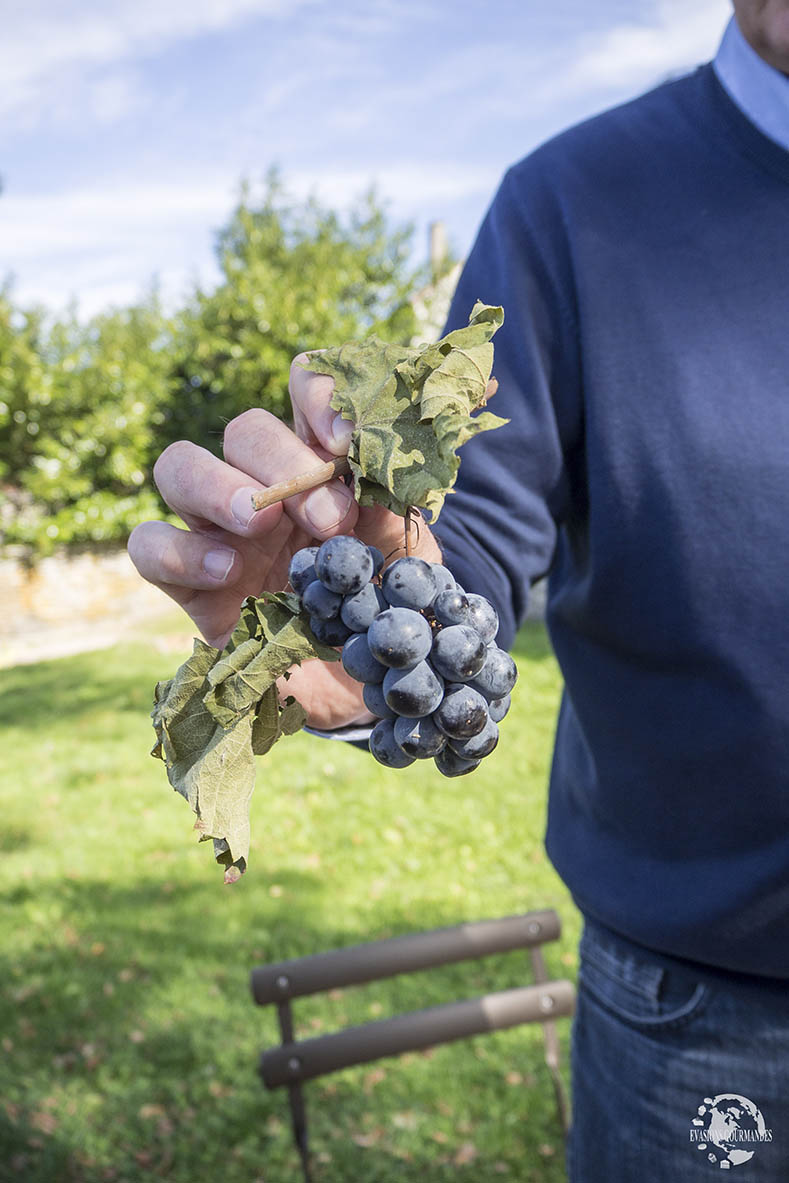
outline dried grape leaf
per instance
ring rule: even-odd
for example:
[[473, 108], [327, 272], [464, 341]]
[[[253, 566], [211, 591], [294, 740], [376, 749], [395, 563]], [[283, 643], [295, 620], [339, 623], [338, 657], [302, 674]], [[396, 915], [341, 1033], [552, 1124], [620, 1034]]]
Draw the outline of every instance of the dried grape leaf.
[[260, 702], [255, 714], [252, 725], [251, 742], [252, 750], [255, 755], [265, 755], [274, 744], [281, 733], [279, 722], [280, 711], [275, 687], [271, 687], [264, 695]]
[[488, 412], [472, 415], [484, 402], [493, 362], [492, 337], [503, 321], [503, 309], [476, 303], [466, 327], [453, 331], [436, 343], [415, 348], [388, 344], [373, 338], [308, 355], [305, 368], [334, 377], [335, 385], [331, 406], [354, 423], [348, 458], [355, 480], [355, 494], [362, 505], [379, 503], [402, 515], [410, 505], [426, 509], [435, 518], [455, 481], [460, 462], [456, 450], [474, 434], [504, 425], [508, 421]]
[[279, 721], [281, 735], [295, 734], [302, 729], [306, 721], [306, 712], [302, 705], [292, 696], [287, 696], [280, 710]]
[[280, 668], [277, 676], [292, 665], [308, 658], [317, 657], [325, 661], [338, 661], [341, 657], [336, 650], [320, 642], [312, 632], [309, 626], [307, 613], [302, 609], [299, 597], [291, 593], [268, 593], [252, 602], [264, 637], [271, 648], [271, 663], [276, 662]]
[[255, 769], [251, 743], [252, 720], [248, 715], [240, 716], [228, 730], [222, 727], [203, 704], [208, 674], [220, 652], [196, 638], [192, 656], [179, 668], [174, 678], [156, 686], [153, 720], [157, 741], [152, 754], [164, 760], [171, 785], [188, 801], [197, 818], [195, 825], [203, 841], [212, 838], [225, 841], [226, 846], [218, 860], [245, 869], [249, 846], [249, 802], [254, 785]]
[[226, 867], [226, 882], [232, 882], [245, 871], [249, 850], [249, 805], [255, 782], [255, 755], [266, 753], [281, 735], [300, 730], [306, 717], [303, 708], [290, 695], [280, 708], [275, 683], [292, 665], [307, 659], [338, 660], [340, 655], [314, 638], [295, 595], [274, 594], [245, 600], [240, 619], [225, 649], [221, 651], [196, 638], [193, 653], [170, 680], [157, 683], [152, 717], [157, 740], [151, 754], [164, 761], [171, 785], [188, 801], [197, 818], [195, 825], [202, 840], [213, 839], [216, 860]]
[[338, 655], [335, 650], [323, 645], [315, 638], [302, 614], [298, 597], [281, 593], [270, 593], [257, 600], [250, 598], [246, 601], [242, 616], [225, 649], [206, 675], [210, 688], [204, 699], [205, 705], [219, 724], [229, 728], [235, 720], [255, 707], [278, 678], [293, 665], [307, 658], [319, 657], [323, 660], [338, 660]]
[[278, 702], [276, 688], [272, 687], [263, 697], [253, 721], [251, 742], [254, 755], [265, 755], [282, 735], [289, 735], [301, 730], [306, 720], [306, 712], [293, 696], [288, 696], [281, 708]]

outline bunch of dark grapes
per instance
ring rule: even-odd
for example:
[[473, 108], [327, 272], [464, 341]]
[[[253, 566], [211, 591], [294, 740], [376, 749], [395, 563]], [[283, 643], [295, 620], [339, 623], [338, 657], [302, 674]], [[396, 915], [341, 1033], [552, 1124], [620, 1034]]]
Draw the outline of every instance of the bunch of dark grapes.
[[364, 684], [363, 699], [371, 713], [381, 720], [373, 728], [368, 745], [374, 757], [387, 767], [402, 768], [421, 758], [433, 758], [440, 773], [450, 777], [472, 772], [498, 743], [498, 725], [510, 707], [510, 692], [518, 676], [513, 658], [494, 643], [499, 624], [496, 611], [484, 596], [464, 593], [446, 567], [411, 556], [396, 560], [380, 575], [384, 560], [381, 551], [345, 534], [297, 552], [290, 563], [289, 580], [310, 617], [310, 625], [317, 639], [333, 647], [342, 646], [342, 663], [349, 676]]

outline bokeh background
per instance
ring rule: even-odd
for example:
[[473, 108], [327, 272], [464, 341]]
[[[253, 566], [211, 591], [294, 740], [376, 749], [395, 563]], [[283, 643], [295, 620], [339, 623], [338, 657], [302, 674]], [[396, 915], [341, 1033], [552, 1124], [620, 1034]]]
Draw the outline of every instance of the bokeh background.
[[[191, 815], [150, 756], [152, 685], [171, 675], [192, 646], [188, 620], [134, 574], [123, 545], [136, 522], [165, 513], [151, 481], [152, 462], [171, 439], [188, 438], [219, 453], [226, 420], [255, 404], [288, 418], [287, 371], [294, 353], [374, 332], [390, 341], [424, 340], [437, 335], [460, 266], [503, 170], [555, 131], [713, 57], [730, 12], [727, 0], [557, 0], [552, 4], [434, 0], [114, 0], [61, 4], [51, 0], [5, 0], [0, 48], [0, 720], [0, 1179], [29, 1183], [286, 1182], [299, 1178], [284, 1096], [265, 1094], [254, 1072], [260, 1050], [277, 1039], [275, 1019], [251, 1005], [247, 976], [255, 964], [444, 924], [556, 907], [563, 937], [545, 951], [551, 975], [575, 977], [579, 914], [542, 852], [547, 775], [561, 680], [537, 607], [514, 644], [520, 677], [499, 747], [471, 778], [447, 782], [432, 767], [390, 772], [353, 747], [300, 734], [276, 746], [259, 770], [249, 871], [234, 888], [224, 888], [208, 847], [195, 842]], [[538, 1028], [525, 1027], [342, 1073], [308, 1085], [317, 1181], [499, 1179], [562, 1183], [563, 1147]], [[304, 1001], [296, 1010], [297, 1037], [530, 981], [525, 955], [514, 953]], [[560, 1024], [565, 1078], [569, 1024]]]

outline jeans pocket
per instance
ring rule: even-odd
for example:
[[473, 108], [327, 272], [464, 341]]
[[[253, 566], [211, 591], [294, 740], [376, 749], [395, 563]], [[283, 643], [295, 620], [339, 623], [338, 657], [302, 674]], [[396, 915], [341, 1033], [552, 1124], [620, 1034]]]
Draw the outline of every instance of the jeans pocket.
[[605, 1010], [632, 1027], [647, 1031], [655, 1031], [673, 1029], [688, 1023], [703, 1011], [708, 1001], [711, 987], [681, 972], [676, 972], [649, 958], [635, 953], [587, 922], [581, 939], [578, 988]]

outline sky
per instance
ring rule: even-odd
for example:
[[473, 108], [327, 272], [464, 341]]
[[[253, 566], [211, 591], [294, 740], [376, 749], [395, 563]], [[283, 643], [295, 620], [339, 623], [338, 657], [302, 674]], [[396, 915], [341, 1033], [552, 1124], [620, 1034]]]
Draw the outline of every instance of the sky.
[[73, 300], [81, 317], [143, 297], [155, 280], [166, 303], [173, 306], [198, 283], [209, 287], [218, 279], [214, 240], [236, 204], [242, 178], [258, 193], [268, 170], [277, 165], [286, 188], [298, 199], [314, 192], [325, 204], [343, 210], [374, 183], [393, 225], [412, 221], [419, 255], [427, 252], [427, 227], [432, 220], [444, 221], [454, 252], [465, 255], [505, 168], [559, 130], [713, 57], [731, 11], [729, 0], [505, 0], [42, 0], [0, 0], [3, 34], [0, 44], [0, 280], [11, 278], [15, 302], [62, 310]]

